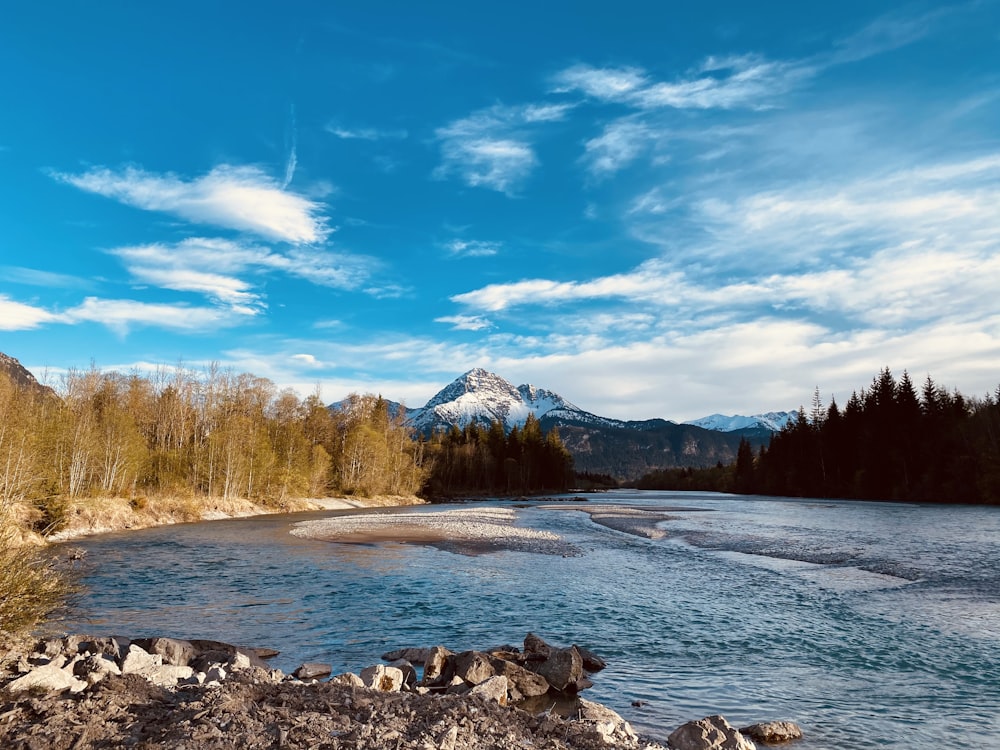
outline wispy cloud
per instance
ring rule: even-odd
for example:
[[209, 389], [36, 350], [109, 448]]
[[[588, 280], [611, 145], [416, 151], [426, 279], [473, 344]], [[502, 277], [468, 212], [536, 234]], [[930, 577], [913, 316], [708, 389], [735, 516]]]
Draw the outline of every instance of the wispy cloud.
[[497, 105], [474, 113], [437, 130], [436, 135], [441, 144], [442, 163], [434, 172], [439, 179], [455, 174], [471, 186], [484, 187], [512, 195], [539, 164], [532, 142], [533, 126], [563, 119], [573, 106], [566, 104], [529, 104], [520, 106]]
[[92, 280], [64, 274], [31, 268], [10, 266], [0, 266], [0, 276], [10, 283], [51, 288], [85, 288], [92, 285]]
[[492, 324], [489, 320], [482, 316], [474, 315], [456, 315], [454, 316], [446, 316], [435, 318], [435, 322], [449, 324], [453, 330], [478, 331], [485, 330], [491, 328]]
[[267, 248], [215, 238], [190, 238], [177, 243], [157, 243], [116, 248], [110, 252], [122, 260], [135, 282], [169, 289], [203, 294], [218, 303], [232, 306], [244, 314], [264, 308], [263, 295], [240, 275], [278, 272], [304, 279], [316, 285], [342, 289], [357, 289], [365, 284], [377, 262], [370, 258], [295, 248], [284, 254]]
[[326, 131], [343, 140], [354, 140], [377, 141], [387, 139], [404, 139], [408, 137], [408, 131], [404, 129], [348, 128], [337, 122], [330, 122], [325, 127]]
[[461, 257], [487, 257], [497, 255], [500, 251], [502, 247], [502, 243], [489, 241], [454, 239], [447, 243], [445, 247], [451, 255]]
[[297, 129], [296, 114], [294, 104], [291, 104], [289, 112], [289, 121], [286, 133], [286, 146], [288, 153], [286, 161], [285, 173], [283, 182], [281, 186], [283, 190], [287, 189], [294, 177], [297, 166], [297, 137], [298, 139]]
[[59, 321], [72, 324], [84, 322], [101, 323], [124, 337], [132, 328], [139, 326], [170, 329], [180, 331], [212, 330], [221, 326], [233, 325], [240, 319], [230, 311], [215, 307], [200, 307], [181, 305], [152, 303], [123, 299], [104, 299], [89, 297], [80, 305], [67, 310], [59, 316]]
[[598, 176], [610, 175], [626, 167], [638, 158], [650, 142], [663, 138], [664, 134], [649, 127], [646, 123], [629, 118], [624, 118], [608, 124], [601, 135], [586, 142], [584, 160], [589, 166], [591, 172]]
[[132, 166], [119, 171], [104, 168], [96, 168], [82, 174], [54, 173], [54, 178], [83, 190], [105, 196], [141, 209], [169, 213], [190, 221], [254, 233], [269, 239], [299, 244], [322, 242], [330, 232], [322, 204], [292, 192], [283, 190], [280, 184], [256, 167], [221, 165], [204, 176], [188, 180], [173, 174], [154, 174]]

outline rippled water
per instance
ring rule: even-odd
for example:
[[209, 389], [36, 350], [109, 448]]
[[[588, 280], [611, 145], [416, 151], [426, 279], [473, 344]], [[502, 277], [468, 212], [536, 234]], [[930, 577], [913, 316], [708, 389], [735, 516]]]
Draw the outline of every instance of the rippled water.
[[983, 508], [735, 497], [721, 495], [624, 491], [593, 496], [585, 506], [616, 504], [668, 510], [662, 538], [650, 539], [609, 528], [562, 503], [517, 503], [519, 524], [554, 531], [581, 551], [568, 557], [508, 551], [471, 557], [418, 545], [345, 545], [293, 537], [288, 529], [308, 516], [299, 515], [201, 523], [110, 535], [72, 544], [87, 549], [85, 582], [88, 588], [66, 630], [132, 636], [161, 634], [281, 648], [274, 665], [289, 671], [303, 661], [329, 661], [337, 671], [360, 670], [389, 648], [438, 644], [461, 650], [518, 642], [531, 630], [558, 644], [584, 644], [610, 661], [588, 696], [614, 707], [647, 735], [662, 738], [685, 720], [722, 712], [736, 725], [770, 719], [792, 719], [807, 732], [799, 750], [894, 747], [912, 749], [1000, 746], [1000, 510]]

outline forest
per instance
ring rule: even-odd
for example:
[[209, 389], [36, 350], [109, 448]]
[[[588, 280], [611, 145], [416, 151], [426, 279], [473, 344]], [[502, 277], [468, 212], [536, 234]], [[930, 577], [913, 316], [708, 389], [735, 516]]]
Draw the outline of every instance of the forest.
[[918, 391], [906, 372], [898, 379], [885, 367], [868, 386], [853, 394], [841, 410], [834, 400], [825, 408], [817, 388], [809, 413], [801, 407], [797, 419], [771, 438], [770, 444], [755, 453], [745, 440], [741, 443], [735, 464], [703, 470], [674, 470], [649, 474], [638, 483], [639, 488], [719, 490], [747, 494], [880, 500], [984, 504], [1000, 504], [1000, 389], [983, 397], [967, 397], [938, 385], [929, 376]]

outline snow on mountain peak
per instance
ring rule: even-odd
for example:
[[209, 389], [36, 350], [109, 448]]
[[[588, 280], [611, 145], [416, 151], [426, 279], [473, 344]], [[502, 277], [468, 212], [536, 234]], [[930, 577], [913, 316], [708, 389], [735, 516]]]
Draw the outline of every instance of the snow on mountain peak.
[[750, 416], [714, 414], [684, 423], [702, 427], [706, 429], [724, 432], [746, 429], [763, 428], [778, 432], [797, 417], [797, 412], [793, 411], [784, 412], [770, 412]]

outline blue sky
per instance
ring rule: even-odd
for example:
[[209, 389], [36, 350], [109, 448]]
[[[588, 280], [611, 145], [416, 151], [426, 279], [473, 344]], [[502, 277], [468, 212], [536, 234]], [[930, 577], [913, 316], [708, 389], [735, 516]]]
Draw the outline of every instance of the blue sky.
[[0, 349], [55, 383], [67, 368], [231, 367], [333, 401], [351, 392], [377, 392], [415, 407], [474, 365], [556, 391], [585, 409], [610, 417], [692, 419], [714, 412], [747, 413], [809, 405], [815, 385], [841, 403], [885, 366], [979, 396], [1000, 383], [1000, 3], [988, 0], [955, 3], [525, 2], [35, 3], [15, 1], [4, 6], [0, 44]]

